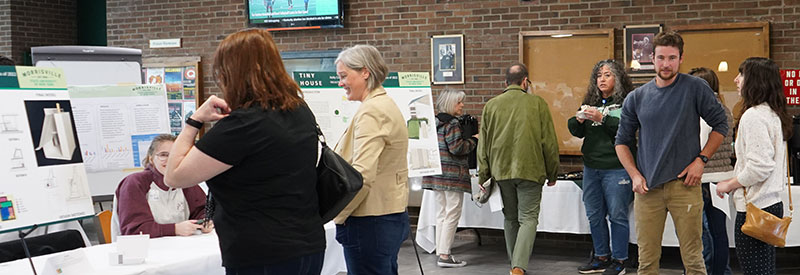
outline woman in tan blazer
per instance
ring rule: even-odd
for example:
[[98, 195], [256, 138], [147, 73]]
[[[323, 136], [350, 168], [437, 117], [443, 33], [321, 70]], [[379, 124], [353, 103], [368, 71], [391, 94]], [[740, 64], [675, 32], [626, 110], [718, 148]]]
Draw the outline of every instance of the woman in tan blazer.
[[334, 150], [355, 167], [363, 176], [363, 187], [351, 202], [334, 220], [337, 225], [337, 240], [343, 245], [348, 274], [397, 274], [397, 256], [401, 244], [409, 235], [409, 218], [406, 210], [408, 199], [408, 177], [407, 158], [408, 136], [403, 115], [381, 85], [388, 73], [388, 68], [376, 47], [365, 45], [358, 45], [341, 52], [335, 62], [337, 74], [340, 78], [339, 85], [345, 89], [349, 100], [363, 102]]

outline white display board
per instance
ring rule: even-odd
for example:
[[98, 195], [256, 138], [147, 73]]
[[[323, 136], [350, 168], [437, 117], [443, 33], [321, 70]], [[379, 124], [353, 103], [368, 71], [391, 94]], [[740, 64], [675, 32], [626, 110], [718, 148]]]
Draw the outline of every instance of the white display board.
[[0, 117], [0, 171], [0, 219], [0, 233], [27, 228], [35, 224], [44, 225], [88, 217], [94, 215], [93, 208], [75, 125], [75, 117], [61, 68], [9, 67], [0, 67]]
[[153, 138], [160, 134], [169, 133], [166, 91], [164, 84], [136, 85], [69, 86], [69, 92], [74, 112], [78, 137], [80, 141], [81, 153], [87, 172], [92, 176], [108, 174], [117, 176], [108, 180], [90, 180], [91, 194], [112, 194], [123, 176], [133, 171], [144, 168], [143, 160]]
[[[441, 174], [441, 167], [433, 106], [433, 101], [428, 73], [401, 73], [390, 73], [383, 85], [389, 95], [395, 102], [403, 115], [408, 131], [409, 136], [408, 157], [409, 177], [417, 177]], [[346, 91], [338, 85], [339, 77], [333, 72], [295, 72], [294, 77], [301, 87], [305, 99], [316, 118], [330, 146], [333, 147], [349, 125], [351, 119], [358, 109], [360, 102], [347, 100]]]

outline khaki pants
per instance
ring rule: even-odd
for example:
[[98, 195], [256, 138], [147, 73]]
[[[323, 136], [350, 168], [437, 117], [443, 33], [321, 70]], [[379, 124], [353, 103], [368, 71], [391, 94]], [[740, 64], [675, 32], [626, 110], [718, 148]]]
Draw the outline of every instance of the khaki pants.
[[452, 191], [439, 191], [434, 191], [437, 204], [439, 208], [435, 230], [436, 236], [436, 253], [440, 255], [443, 254], [449, 255], [454, 238], [458, 223], [462, 213], [462, 203], [464, 196], [464, 192]]
[[501, 196], [504, 206], [504, 232], [508, 255], [511, 260], [511, 268], [518, 267], [528, 271], [528, 265], [536, 235], [536, 230], [538, 223], [538, 217], [540, 210], [541, 197], [543, 184], [531, 181], [519, 179], [511, 179], [497, 182], [501, 192]]
[[639, 262], [638, 275], [659, 274], [659, 263], [661, 255], [661, 245], [667, 211], [671, 214], [675, 227], [679, 242], [682, 261], [688, 275], [706, 274], [704, 262], [702, 255], [702, 218], [703, 204], [701, 186], [685, 186], [682, 180], [673, 180], [655, 188], [651, 188], [646, 195], [635, 194], [634, 205], [637, 238], [639, 249]]

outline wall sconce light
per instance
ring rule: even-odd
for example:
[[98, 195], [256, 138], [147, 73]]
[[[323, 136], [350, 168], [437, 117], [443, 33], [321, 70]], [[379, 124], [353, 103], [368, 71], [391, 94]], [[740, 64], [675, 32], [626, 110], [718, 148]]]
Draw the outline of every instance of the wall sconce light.
[[728, 70], [728, 63], [725, 61], [721, 61], [718, 66], [718, 72], [727, 72]]

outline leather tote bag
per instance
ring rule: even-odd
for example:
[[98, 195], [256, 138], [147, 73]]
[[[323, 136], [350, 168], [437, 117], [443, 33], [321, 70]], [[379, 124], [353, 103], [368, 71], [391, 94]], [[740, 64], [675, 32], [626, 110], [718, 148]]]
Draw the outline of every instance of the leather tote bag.
[[324, 136], [318, 124], [316, 126], [321, 151], [316, 169], [317, 175], [317, 190], [319, 206], [319, 213], [323, 223], [327, 223], [338, 215], [354, 197], [363, 186], [363, 178], [361, 174], [340, 156], [327, 146]]
[[[788, 179], [789, 174], [787, 168], [787, 182], [789, 193], [789, 201], [790, 215], [787, 217], [779, 218], [772, 214], [759, 208], [748, 202], [746, 206], [746, 217], [745, 222], [740, 229], [744, 234], [772, 245], [779, 247], [784, 247], [787, 233], [789, 225], [792, 221], [793, 209], [791, 193], [791, 186]], [[745, 202], [747, 196], [746, 187], [744, 190]]]

